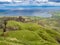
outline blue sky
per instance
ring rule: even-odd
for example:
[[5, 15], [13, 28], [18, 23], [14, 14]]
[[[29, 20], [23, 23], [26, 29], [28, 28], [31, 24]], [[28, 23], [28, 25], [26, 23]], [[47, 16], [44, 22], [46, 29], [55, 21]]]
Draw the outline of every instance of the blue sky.
[[[60, 7], [60, 2], [59, 4], [60, 1], [59, 0], [0, 0], [0, 2], [8, 2], [13, 3], [13, 1], [14, 1], [16, 5], [19, 5], [19, 3], [22, 5], [39, 5], [37, 6], [41, 5], [45, 5], [43, 4], [48, 5], [57, 5], [55, 6], [59, 5]], [[13, 5], [13, 4], [12, 3], [12, 5]]]
[[[25, 6], [29, 7], [29, 5], [31, 9], [33, 5], [34, 8], [34, 6], [38, 8], [38, 7], [43, 6], [57, 6], [55, 7], [59, 6], [60, 8], [60, 1], [58, 0], [0, 0], [0, 2], [3, 2], [3, 3], [4, 4], [0, 4], [0, 9], [9, 8], [21, 8], [22, 9], [23, 7], [25, 8], [27, 7], [24, 7], [24, 5]], [[10, 2], [9, 4], [6, 3], [6, 5], [4, 2]], [[21, 6], [22, 6], [23, 6], [22, 8]]]
[[[13, 13], [14, 14], [18, 13], [20, 16], [21, 12], [18, 12], [18, 11], [16, 12], [14, 10], [18, 9], [18, 10], [33, 9], [37, 8], [38, 9], [39, 8], [40, 9], [41, 7], [43, 13], [41, 13], [39, 12], [40, 10], [38, 12], [35, 12], [32, 10], [33, 11], [33, 13], [30, 10], [28, 10], [28, 13], [27, 13], [27, 11], [24, 12], [22, 12], [23, 15], [28, 14], [28, 15], [31, 14], [31, 15], [35, 15], [36, 17], [37, 13], [38, 13], [38, 17], [40, 14], [43, 16], [45, 15], [47, 17], [47, 15], [50, 15], [51, 16], [52, 15], [44, 12], [45, 12], [48, 12], [49, 11], [43, 10], [43, 8], [47, 8], [47, 10], [53, 8], [53, 9], [56, 9], [59, 10], [60, 9], [60, 1], [59, 0], [0, 0], [0, 13], [3, 12], [5, 14], [9, 15], [10, 13], [12, 14]], [[6, 10], [3, 9], [11, 9], [6, 11]], [[7, 2], [9, 3], [7, 4]], [[6, 3], [3, 3], [6, 2]], [[1, 2], [3, 2], [1, 3]], [[2, 10], [1, 10], [2, 9]], [[52, 10], [53, 11], [53, 10]], [[4, 12], [3, 12], [4, 11]], [[45, 11], [45, 12], [44, 11]], [[13, 13], [14, 12], [14, 13]]]

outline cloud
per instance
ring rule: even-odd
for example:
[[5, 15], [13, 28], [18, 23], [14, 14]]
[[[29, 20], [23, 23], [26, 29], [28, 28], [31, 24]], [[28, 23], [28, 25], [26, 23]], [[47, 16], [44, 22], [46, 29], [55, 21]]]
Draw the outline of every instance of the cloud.
[[48, 2], [48, 4], [55, 6], [60, 6], [60, 3], [52, 2]]
[[[48, 0], [24, 0], [26, 1], [20, 0], [15, 0], [16, 3], [5, 4], [1, 4], [3, 8], [5, 6], [6, 7], [10, 7], [15, 6], [15, 7], [23, 5], [21, 6], [33, 6], [31, 5], [40, 6], [60, 6], [60, 3], [55, 2], [51, 2]], [[3, 0], [5, 1], [12, 2], [12, 0]], [[0, 0], [0, 1], [4, 1], [2, 0]]]
[[0, 2], [11, 2], [13, 0], [0, 0]]
[[48, 2], [48, 0], [37, 0], [35, 1], [44, 2]]
[[60, 2], [60, 0], [48, 0], [51, 2]]

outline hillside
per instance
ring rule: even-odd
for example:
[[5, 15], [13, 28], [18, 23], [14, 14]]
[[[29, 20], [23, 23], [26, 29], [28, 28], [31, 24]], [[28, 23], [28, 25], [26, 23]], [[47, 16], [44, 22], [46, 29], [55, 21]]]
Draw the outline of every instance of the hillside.
[[[60, 33], [57, 31], [50, 28], [47, 28], [37, 24], [38, 23], [31, 23], [33, 22], [27, 23], [19, 22], [11, 20], [12, 21], [8, 21], [7, 28], [7, 30], [10, 30], [6, 32], [4, 37], [2, 36], [0, 36], [0, 40], [0, 45], [60, 45]], [[0, 35], [2, 34], [2, 29], [0, 32]]]

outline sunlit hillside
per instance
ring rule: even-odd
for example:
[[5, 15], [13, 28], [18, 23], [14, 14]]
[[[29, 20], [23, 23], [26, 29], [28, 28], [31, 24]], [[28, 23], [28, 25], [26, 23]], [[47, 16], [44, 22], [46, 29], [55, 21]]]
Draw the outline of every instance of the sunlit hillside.
[[[9, 17], [10, 18], [6, 17], [4, 18], [4, 17], [2, 17], [0, 18], [0, 22], [2, 22], [2, 23], [0, 23], [1, 25], [0, 25], [0, 45], [60, 45], [60, 32], [59, 32], [60, 30], [59, 30], [60, 28], [59, 28], [60, 26], [59, 26], [59, 23], [58, 20], [55, 20], [54, 18], [51, 17], [51, 18], [41, 18], [41, 17], [28, 17], [28, 18], [26, 17], [23, 18], [21, 16], [18, 18], [18, 17]], [[4, 23], [3, 23], [5, 18], [6, 19], [5, 21], [7, 20], [7, 25], [6, 25], [6, 32], [3, 32], [4, 29], [3, 27], [4, 27]], [[25, 20], [22, 21], [22, 20], [18, 20], [18, 19], [24, 19], [25, 18]], [[55, 29], [54, 27], [56, 27]], [[4, 34], [3, 36], [2, 34]], [[8, 19], [8, 20], [7, 19]], [[17, 20], [16, 19], [17, 19]], [[56, 22], [57, 21], [57, 22]], [[58, 28], [58, 29], [57, 29]]]
[[45, 17], [31, 16], [16, 16], [18, 17], [14, 16], [16, 17], [13, 16], [9, 16], [3, 17], [4, 16], [0, 17], [0, 45], [60, 45], [60, 18], [59, 14], [60, 14], [59, 12], [54, 13], [56, 12], [52, 13], [53, 15], [50, 17]]

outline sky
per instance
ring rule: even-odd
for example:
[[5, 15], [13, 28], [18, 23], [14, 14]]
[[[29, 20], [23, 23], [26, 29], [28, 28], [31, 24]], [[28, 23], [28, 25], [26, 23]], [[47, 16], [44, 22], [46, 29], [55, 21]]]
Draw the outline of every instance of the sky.
[[12, 0], [0, 0], [1, 1], [9, 1], [10, 2]]
[[[12, 1], [10, 0], [0, 0], [1, 1]], [[39, 1], [47, 1], [45, 0], [36, 0]], [[17, 1], [19, 0], [14, 0]], [[22, 0], [20, 0], [20, 1], [21, 1]]]
[[[41, 5], [45, 5], [43, 4], [48, 5], [57, 5], [55, 6], [60, 5], [60, 1], [58, 0], [14, 0], [15, 3], [16, 1], [18, 3], [19, 1], [19, 3], [24, 5], [25, 3], [26, 5], [29, 4], [29, 5], [32, 4]], [[0, 2], [12, 2], [13, 0], [0, 0]]]
[[[49, 7], [47, 9], [49, 8], [50, 9], [50, 7], [51, 7], [53, 6], [57, 8], [53, 8], [53, 9], [57, 9], [58, 8], [58, 11], [60, 9], [60, 1], [59, 0], [15, 0], [13, 1], [13, 0], [0, 0], [0, 11], [2, 11], [1, 9], [10, 9], [9, 11], [6, 11], [6, 12], [9, 12], [9, 15], [10, 13], [13, 13], [13, 10], [19, 9], [18, 10], [25, 10], [25, 9], [30, 9], [31, 8], [31, 9], [39, 8], [39, 9], [42, 8], [43, 11], [43, 8], [46, 8], [46, 6]], [[46, 16], [47, 15], [47, 13], [45, 13], [43, 14], [43, 13], [41, 15], [45, 16], [44, 15]], [[34, 15], [37, 15], [37, 13], [34, 13]], [[40, 15], [40, 12], [38, 12], [39, 15]], [[7, 4], [7, 2], [9, 2], [9, 4]], [[49, 13], [48, 15], [50, 15]], [[6, 2], [6, 3], [3, 3]], [[3, 2], [1, 3], [1, 2]], [[6, 14], [6, 13], [4, 12]], [[19, 13], [21, 13], [19, 12]], [[10, 12], [11, 11], [11, 12]], [[47, 11], [48, 12], [48, 11]], [[15, 13], [15, 12], [14, 12]], [[30, 13], [30, 12], [29, 12]], [[25, 14], [25, 13], [24, 14]], [[26, 14], [27, 14], [27, 13]], [[45, 15], [46, 14], [46, 15]]]
[[[39, 2], [46, 2], [46, 1], [51, 1], [51, 2], [60, 2], [60, 0], [34, 0], [34, 1], [39, 1]], [[0, 0], [0, 1], [3, 1], [4, 2], [4, 1], [12, 2], [12, 0]], [[14, 1], [23, 1], [23, 0], [14, 0]], [[28, 1], [28, 0], [25, 0], [25, 1]], [[31, 1], [33, 1], [31, 0]], [[30, 1], [30, 0], [29, 0]]]
[[5, 3], [7, 4], [3, 3], [5, 4], [0, 4], [0, 9], [3, 8], [10, 8], [15, 6], [16, 7], [27, 6], [27, 7], [30, 6], [36, 6], [34, 7], [41, 6], [59, 6], [60, 8], [60, 1], [58, 0], [0, 0], [0, 2], [11, 2], [9, 4]]

